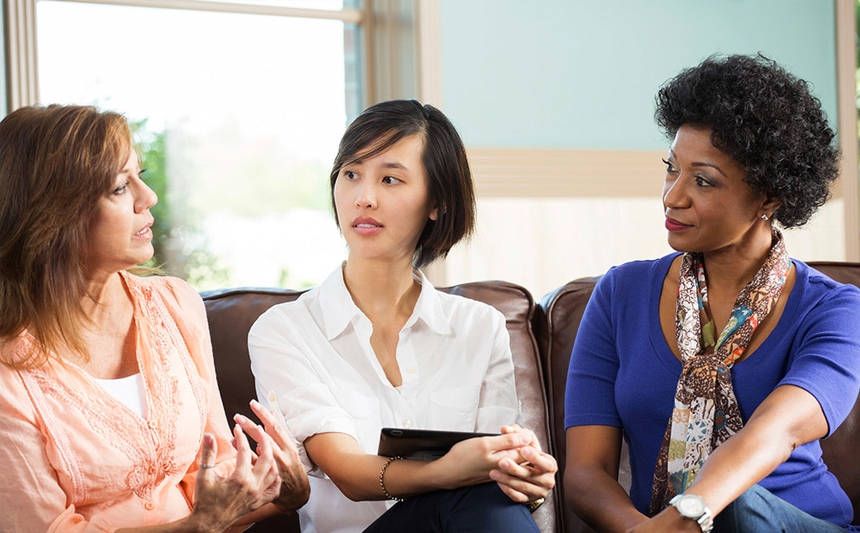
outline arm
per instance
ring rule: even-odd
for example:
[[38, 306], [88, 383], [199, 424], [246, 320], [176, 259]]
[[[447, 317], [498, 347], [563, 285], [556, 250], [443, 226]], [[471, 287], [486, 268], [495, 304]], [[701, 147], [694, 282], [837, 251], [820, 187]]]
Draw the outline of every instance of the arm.
[[[826, 436], [836, 429], [853, 407], [858, 392], [858, 368], [856, 362], [860, 356], [860, 341], [856, 334], [860, 325], [860, 295], [854, 287], [842, 286], [827, 292], [820, 300], [809, 305], [810, 309], [797, 325], [797, 336], [791, 345], [787, 371], [778, 384], [756, 408], [742, 430], [711, 453], [688, 492], [702, 496], [714, 514], [718, 513], [747, 489], [769, 475], [790, 456], [797, 447]], [[663, 521], [678, 514], [671, 508], [656, 516], [654, 521]]]
[[[826, 436], [828, 426], [820, 404], [809, 392], [791, 385], [784, 385], [776, 388], [756, 410], [742, 430], [720, 446], [709, 456], [695, 481], [686, 492], [699, 495], [705, 500], [712, 513], [716, 515], [749, 488], [771, 473], [778, 466], [787, 460], [792, 451], [798, 446]], [[635, 531], [687, 531], [691, 523], [697, 529], [693, 521], [682, 519], [674, 507], [670, 506]]]
[[[444, 456], [432, 462], [401, 460], [390, 463], [385, 473], [385, 486], [389, 493], [398, 497], [405, 497], [440, 489], [451, 489], [490, 481], [489, 473], [503, 458], [516, 459], [518, 455], [517, 449], [531, 439], [523, 434], [506, 435], [468, 439], [457, 444]], [[381, 489], [379, 479], [381, 469], [387, 458], [365, 453], [353, 437], [340, 433], [321, 433], [306, 439], [305, 446], [309, 456], [332, 480], [347, 497], [355, 501], [387, 499]]]
[[620, 427], [591, 425], [569, 427], [566, 431], [566, 468], [564, 474], [564, 485], [567, 502], [580, 518], [599, 531], [623, 531], [649, 518], [638, 511], [621, 485], [617, 482], [622, 436]]

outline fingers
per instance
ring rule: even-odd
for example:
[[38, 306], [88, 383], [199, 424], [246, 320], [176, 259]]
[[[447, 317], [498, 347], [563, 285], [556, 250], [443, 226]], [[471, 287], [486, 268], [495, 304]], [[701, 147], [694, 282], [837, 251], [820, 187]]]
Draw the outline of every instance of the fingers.
[[213, 435], [208, 433], [204, 433], [201, 445], [199, 469], [197, 475], [198, 485], [203, 486], [207, 486], [213, 482], [215, 460], [217, 455], [217, 445]]
[[501, 489], [504, 494], [508, 496], [511, 500], [520, 503], [526, 503], [531, 501], [528, 495], [521, 492], [515, 490], [509, 486], [501, 482], [497, 482], [497, 486]]
[[[275, 448], [272, 440], [263, 429], [263, 428], [246, 417], [237, 413], [234, 417], [237, 427], [240, 427], [249, 436], [257, 442], [257, 454], [252, 458], [253, 466], [252, 471], [259, 476], [265, 476], [267, 471], [273, 469]], [[247, 439], [243, 439], [247, 445]]]
[[529, 442], [526, 444], [536, 447], [540, 451], [542, 451], [539, 441], [533, 431], [527, 428], [523, 428], [517, 424], [510, 424], [512, 425], [505, 426], [501, 428], [501, 434], [511, 434], [520, 433], [525, 435], [529, 435]]
[[530, 447], [526, 447], [521, 450], [521, 454], [530, 464], [533, 469], [545, 473], [550, 473], [554, 474], [558, 469], [557, 460], [551, 455], [540, 452], [540, 450]]
[[296, 451], [296, 457], [298, 457], [295, 444], [293, 439], [278, 421], [273, 412], [265, 407], [256, 400], [252, 400], [250, 403], [251, 410], [256, 414], [263, 424], [265, 428], [265, 432], [272, 438], [274, 442], [280, 449], [285, 450], [291, 449]]
[[541, 497], [545, 497], [555, 484], [555, 473], [558, 469], [554, 458], [546, 454], [541, 453], [530, 446], [522, 449], [522, 455], [527, 458], [529, 463], [524, 465], [508, 458], [499, 461], [498, 468], [490, 472], [490, 478], [497, 482], [504, 493], [516, 502], [531, 501]]

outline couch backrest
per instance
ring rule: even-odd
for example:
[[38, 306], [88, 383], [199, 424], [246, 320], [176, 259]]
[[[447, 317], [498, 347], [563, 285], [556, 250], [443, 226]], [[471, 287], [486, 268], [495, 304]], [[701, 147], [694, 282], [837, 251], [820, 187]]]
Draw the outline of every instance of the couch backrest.
[[[202, 294], [206, 306], [220, 391], [228, 417], [237, 411], [251, 417], [248, 402], [256, 396], [247, 347], [247, 335], [251, 326], [262, 313], [275, 304], [295, 300], [303, 291], [249, 288], [209, 291]], [[505, 314], [507, 328], [510, 335], [520, 407], [527, 427], [533, 429], [545, 450], [552, 450], [541, 361], [533, 328], [535, 304], [529, 292], [523, 288], [507, 282], [480, 282], [464, 284], [439, 290], [487, 303]], [[557, 498], [555, 492], [533, 516], [543, 533], [557, 532]], [[272, 531], [291, 533], [300, 531], [295, 517], [277, 517], [257, 524], [250, 531], [258, 533]]]
[[[585, 307], [599, 277], [572, 281], [541, 299], [537, 306], [535, 326], [543, 362], [552, 428], [553, 448], [559, 463], [559, 475], [558, 480], [560, 517], [565, 533], [592, 532], [566, 505], [562, 485], [566, 446], [564, 428], [564, 398], [566, 379], [570, 355]], [[857, 465], [857, 451], [860, 447], [860, 402], [846, 420], [833, 435], [822, 441], [823, 457], [830, 471], [835, 475], [853, 503], [855, 512], [855, 523], [860, 523], [860, 469]], [[808, 264], [839, 282], [853, 284], [860, 287], [860, 263], [830, 262], [812, 262]], [[630, 470], [625, 447], [622, 451], [622, 458], [619, 475], [620, 482], [629, 486]]]

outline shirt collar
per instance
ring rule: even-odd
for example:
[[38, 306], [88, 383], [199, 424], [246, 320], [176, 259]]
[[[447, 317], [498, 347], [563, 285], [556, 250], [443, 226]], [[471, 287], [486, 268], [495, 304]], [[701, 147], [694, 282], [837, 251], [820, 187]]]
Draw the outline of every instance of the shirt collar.
[[[366, 318], [362, 311], [355, 305], [346, 287], [343, 276], [343, 264], [320, 285], [320, 305], [322, 310], [326, 337], [329, 341], [341, 334], [354, 319]], [[427, 279], [421, 271], [416, 269], [413, 274], [415, 278], [421, 285], [421, 290], [412, 315], [407, 321], [403, 328], [411, 327], [419, 319], [438, 334], [447, 335], [451, 333], [449, 320], [443, 308], [440, 294]]]

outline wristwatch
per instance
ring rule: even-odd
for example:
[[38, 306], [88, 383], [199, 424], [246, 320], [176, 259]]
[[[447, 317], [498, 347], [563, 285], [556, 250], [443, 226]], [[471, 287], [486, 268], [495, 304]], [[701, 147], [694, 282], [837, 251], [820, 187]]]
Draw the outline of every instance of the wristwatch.
[[707, 507], [703, 498], [694, 494], [680, 494], [671, 499], [669, 503], [675, 507], [683, 518], [691, 519], [697, 522], [703, 533], [709, 533], [713, 527], [713, 518], [710, 509]]

